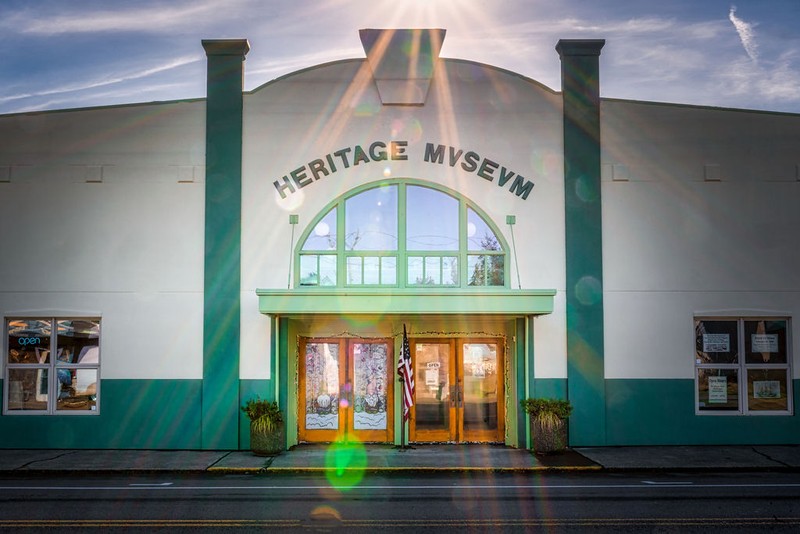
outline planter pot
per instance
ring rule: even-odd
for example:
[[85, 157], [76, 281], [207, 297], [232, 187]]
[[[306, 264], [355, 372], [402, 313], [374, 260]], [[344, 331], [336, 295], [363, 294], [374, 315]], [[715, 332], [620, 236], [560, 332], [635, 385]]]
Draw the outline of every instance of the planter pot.
[[285, 426], [282, 422], [276, 429], [269, 431], [258, 432], [254, 430], [252, 422], [251, 424], [250, 431], [250, 447], [254, 455], [261, 456], [275, 456], [285, 449], [286, 440], [285, 433]]
[[535, 453], [551, 453], [565, 450], [568, 444], [568, 426], [567, 421], [561, 420], [559, 425], [551, 428], [542, 425], [538, 420], [531, 416], [531, 428], [532, 446]]

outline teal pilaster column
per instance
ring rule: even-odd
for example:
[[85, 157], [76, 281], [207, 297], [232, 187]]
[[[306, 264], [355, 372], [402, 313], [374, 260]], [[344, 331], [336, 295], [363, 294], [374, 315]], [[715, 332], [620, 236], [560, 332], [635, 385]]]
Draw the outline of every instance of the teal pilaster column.
[[243, 116], [243, 61], [250, 47], [247, 40], [202, 40], [207, 56], [206, 151], [205, 245], [202, 417], [202, 449], [238, 449], [239, 397], [240, 305], [242, 128]]
[[566, 245], [566, 290], [568, 377], [568, 396], [574, 408], [570, 423], [570, 445], [605, 445], [605, 411], [604, 346], [600, 160], [601, 156], [599, 78], [599, 56], [605, 40], [560, 40], [556, 47], [561, 59], [563, 105]]
[[519, 318], [515, 320], [515, 342], [516, 353], [515, 357], [516, 381], [515, 388], [517, 393], [513, 400], [516, 402], [517, 418], [517, 439], [518, 447], [523, 448], [527, 448], [527, 433], [528, 419], [527, 414], [521, 407], [519, 402], [526, 398], [526, 383], [528, 379], [528, 369], [526, 364], [527, 350], [528, 350], [526, 326], [527, 318]]

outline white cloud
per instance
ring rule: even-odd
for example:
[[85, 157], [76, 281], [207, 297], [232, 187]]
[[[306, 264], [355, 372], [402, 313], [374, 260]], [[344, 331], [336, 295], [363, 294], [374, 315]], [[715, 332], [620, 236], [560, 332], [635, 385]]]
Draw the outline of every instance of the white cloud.
[[753, 29], [753, 25], [744, 21], [736, 16], [736, 6], [731, 6], [729, 14], [729, 18], [738, 33], [741, 43], [747, 54], [753, 62], [758, 62], [758, 44], [755, 39], [755, 33]]
[[41, 91], [11, 95], [0, 97], [0, 103], [29, 98], [39, 97], [91, 90], [100, 87], [127, 82], [143, 78], [159, 73], [180, 67], [203, 60], [205, 58], [201, 53], [189, 56], [179, 57], [162, 64], [143, 70], [120, 75], [108, 78], [100, 78], [80, 84], [70, 84]]
[[240, 11], [232, 9], [243, 2], [238, 0], [226, 2], [224, 6], [218, 1], [206, 0], [171, 7], [163, 6], [154, 7], [144, 6], [128, 9], [118, 9], [99, 11], [79, 11], [71, 8], [69, 12], [50, 14], [39, 11], [23, 11], [5, 15], [1, 26], [18, 33], [45, 36], [69, 34], [115, 32], [156, 32], [197, 27], [200, 21], [218, 22], [218, 18], [229, 18]]
[[716, 73], [716, 79], [720, 81], [719, 90], [724, 96], [738, 96], [757, 97], [753, 100], [767, 103], [794, 102], [800, 100], [800, 74], [792, 60], [794, 55], [790, 52], [780, 57], [777, 61], [767, 66], [763, 63], [755, 64], [742, 58], [738, 61], [727, 65]]

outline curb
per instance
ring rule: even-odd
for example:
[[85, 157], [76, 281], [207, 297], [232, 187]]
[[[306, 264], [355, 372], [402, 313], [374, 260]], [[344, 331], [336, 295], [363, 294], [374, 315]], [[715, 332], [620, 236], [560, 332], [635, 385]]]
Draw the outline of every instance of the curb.
[[601, 470], [601, 467], [594, 467], [588, 466], [584, 467], [576, 466], [553, 467], [537, 466], [529, 467], [384, 467], [350, 468], [331, 468], [319, 467], [303, 468], [287, 467], [271, 468], [266, 471], [271, 472], [316, 472], [339, 471], [357, 471], [373, 473], [388, 472], [396, 473], [399, 472], [413, 472], [417, 473], [426, 472], [436, 473], [457, 472], [529, 472], [552, 471], [594, 471]]
[[223, 475], [227, 474], [250, 475], [263, 475], [322, 474], [328, 472], [359, 472], [372, 474], [449, 473], [620, 473], [632, 474], [637, 473], [726, 473], [771, 472], [800, 473], [800, 466], [771, 466], [767, 467], [745, 466], [690, 467], [668, 466], [631, 466], [627, 467], [594, 465], [578, 466], [567, 466], [494, 467], [370, 467], [361, 468], [353, 467], [338, 468], [316, 467], [210, 467], [202, 469], [159, 469], [153, 468], [131, 469], [102, 469], [92, 470], [70, 469], [49, 470], [35, 469], [18, 469], [0, 470], [0, 477], [16, 478], [21, 477], [106, 476], [117, 475]]

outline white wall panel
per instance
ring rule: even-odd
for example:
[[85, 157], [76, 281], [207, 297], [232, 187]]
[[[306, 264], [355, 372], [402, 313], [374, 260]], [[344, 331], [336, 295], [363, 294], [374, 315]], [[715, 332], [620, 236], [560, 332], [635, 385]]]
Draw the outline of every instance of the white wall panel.
[[106, 378], [202, 378], [202, 343], [204, 212], [203, 168], [204, 158], [204, 103], [178, 103], [0, 116], [0, 164], [11, 167], [9, 182], [0, 184], [0, 249], [6, 252], [0, 262], [0, 314], [40, 313], [59, 315], [64, 311], [102, 316], [102, 376]]
[[[796, 231], [800, 226], [800, 183], [796, 179], [797, 148], [800, 144], [800, 116], [604, 100], [602, 117], [604, 178], [603, 193], [606, 377], [611, 378], [693, 378], [693, 317], [697, 314], [785, 314], [793, 317], [794, 376], [798, 376], [798, 355], [800, 288], [800, 240]], [[625, 180], [616, 180], [610, 169], [626, 168]]]
[[553, 314], [539, 316], [534, 319], [534, 378], [567, 378], [566, 324], [566, 296], [562, 290], [555, 296]]
[[255, 292], [243, 291], [241, 298], [241, 322], [240, 379], [270, 379], [272, 371], [270, 365], [271, 344], [273, 341], [270, 335], [270, 317], [258, 313], [258, 298]]

